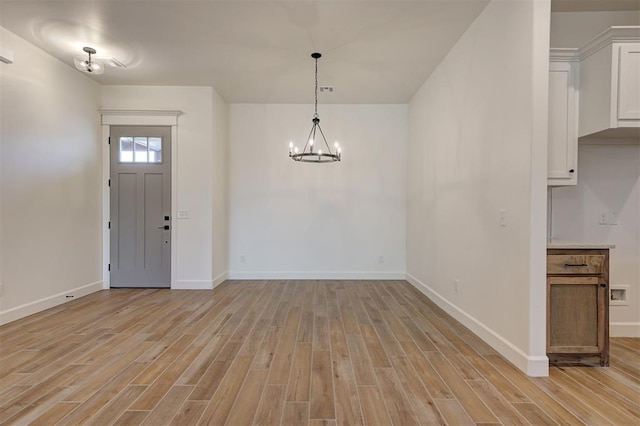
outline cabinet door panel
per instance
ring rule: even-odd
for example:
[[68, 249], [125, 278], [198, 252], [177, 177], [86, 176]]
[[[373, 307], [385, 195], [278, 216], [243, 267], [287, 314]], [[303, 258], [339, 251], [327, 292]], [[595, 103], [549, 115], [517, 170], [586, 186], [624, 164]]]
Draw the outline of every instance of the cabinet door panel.
[[551, 347], [598, 347], [598, 285], [569, 285], [557, 284], [550, 287], [550, 309], [551, 323], [549, 341]]
[[604, 326], [605, 317], [606, 289], [597, 277], [573, 277], [548, 277], [547, 282], [548, 301], [547, 322], [547, 353], [569, 354], [574, 353], [594, 354], [603, 351], [605, 341]]
[[636, 120], [640, 119], [640, 44], [625, 45], [620, 47], [619, 58], [618, 104], [618, 120]]
[[562, 62], [551, 62], [550, 66], [549, 79], [549, 110], [548, 133], [548, 176], [550, 185], [575, 185], [577, 148], [576, 92], [574, 87], [576, 83], [574, 64]]

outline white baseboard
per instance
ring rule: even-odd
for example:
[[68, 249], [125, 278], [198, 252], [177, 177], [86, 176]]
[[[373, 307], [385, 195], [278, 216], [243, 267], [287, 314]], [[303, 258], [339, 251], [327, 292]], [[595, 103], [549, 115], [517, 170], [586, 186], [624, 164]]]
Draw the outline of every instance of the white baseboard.
[[177, 280], [171, 287], [171, 289], [176, 290], [209, 290], [213, 289], [214, 285], [213, 280]]
[[[80, 287], [50, 296], [31, 302], [0, 312], [0, 325], [2, 325], [28, 316], [79, 298], [103, 289], [103, 281], [98, 281]], [[66, 296], [73, 296], [72, 298]]]
[[227, 278], [233, 280], [238, 280], [242, 279], [251, 280], [278, 279], [295, 279], [299, 280], [312, 279], [345, 280], [404, 280], [407, 275], [403, 272], [369, 272], [347, 271], [338, 271], [334, 272], [318, 271], [305, 272], [297, 271], [248, 271], [228, 271]]
[[213, 279], [212, 287], [215, 288], [226, 280], [228, 279], [228, 274], [225, 272], [217, 276]]
[[610, 322], [610, 337], [634, 337], [636, 338], [640, 337], [640, 322]]
[[549, 361], [547, 356], [531, 356], [527, 354], [508, 340], [484, 324], [474, 317], [450, 302], [425, 284], [407, 272], [405, 279], [450, 315], [460, 322], [497, 351], [509, 361], [529, 376], [538, 377], [548, 376]]

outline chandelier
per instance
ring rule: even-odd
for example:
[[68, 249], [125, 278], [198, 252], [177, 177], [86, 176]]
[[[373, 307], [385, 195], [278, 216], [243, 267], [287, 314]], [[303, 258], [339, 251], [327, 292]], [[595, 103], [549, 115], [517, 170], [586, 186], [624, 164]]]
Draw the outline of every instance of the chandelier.
[[[318, 60], [322, 55], [319, 53], [312, 53], [311, 57], [315, 59], [315, 109], [312, 120], [313, 125], [305, 144], [301, 152], [299, 152], [297, 147], [291, 141], [289, 145], [289, 157], [295, 161], [319, 163], [335, 162], [341, 160], [341, 148], [336, 140], [334, 144], [334, 150], [332, 151], [328, 143], [320, 126], [320, 120], [317, 112], [318, 96]], [[326, 151], [322, 149], [326, 146]]]

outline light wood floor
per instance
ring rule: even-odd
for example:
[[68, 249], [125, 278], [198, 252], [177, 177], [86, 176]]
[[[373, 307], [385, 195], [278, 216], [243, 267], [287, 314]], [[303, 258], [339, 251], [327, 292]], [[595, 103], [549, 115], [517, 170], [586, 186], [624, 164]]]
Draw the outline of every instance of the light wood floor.
[[640, 424], [640, 339], [612, 338], [611, 367], [552, 367], [549, 378], [528, 378], [404, 281], [277, 281], [261, 282], [239, 281], [226, 283], [211, 291], [129, 290], [102, 291], [36, 315], [0, 327], [0, 423], [5, 424], [96, 424], [168, 424], [289, 425], [376, 424], [380, 425], [443, 424], [552, 424], [625, 425]]

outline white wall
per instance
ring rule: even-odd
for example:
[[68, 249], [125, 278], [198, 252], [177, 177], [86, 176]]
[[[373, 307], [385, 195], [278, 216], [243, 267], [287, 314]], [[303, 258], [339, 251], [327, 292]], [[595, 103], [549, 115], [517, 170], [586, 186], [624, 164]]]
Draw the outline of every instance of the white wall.
[[[624, 145], [615, 140], [602, 140], [600, 144], [579, 143], [578, 164], [580, 175], [577, 186], [552, 188], [552, 237], [558, 240], [612, 243], [617, 246], [610, 251], [610, 287], [627, 286], [629, 306], [610, 306], [610, 330], [612, 336], [631, 336], [640, 337], [640, 144]], [[611, 212], [618, 213], [619, 225], [599, 225], [599, 215]]]
[[604, 31], [612, 26], [623, 26], [640, 25], [640, 12], [635, 11], [619, 11], [615, 12], [568, 12], [552, 13], [551, 18], [550, 46], [554, 48], [578, 48], [582, 47]]
[[70, 300], [67, 296], [78, 297], [101, 289], [101, 205], [100, 118], [98, 112], [100, 93], [99, 85], [72, 68], [0, 27], [0, 39], [3, 46], [14, 52], [15, 61], [12, 65], [0, 64], [1, 167], [0, 196], [2, 200], [0, 216], [1, 276], [0, 323], [4, 323]]
[[343, 147], [343, 159], [340, 163], [321, 164], [293, 162], [288, 156], [288, 141], [294, 141], [301, 147], [311, 128], [313, 105], [275, 105], [233, 104], [230, 113], [230, 278], [404, 278], [405, 262], [407, 105], [320, 105], [321, 126], [331, 145], [337, 139]]
[[[547, 375], [548, 362], [545, 353], [545, 284], [544, 273], [546, 206], [546, 113], [548, 69], [549, 2], [493, 2], [487, 6], [412, 99], [409, 106], [409, 156], [407, 246], [407, 270], [409, 281], [493, 346], [517, 366], [531, 375]], [[506, 226], [500, 226], [500, 210], [506, 210]]]
[[177, 279], [172, 288], [211, 288], [224, 279], [225, 269], [226, 238], [224, 210], [225, 160], [226, 131], [225, 127], [227, 106], [211, 87], [102, 86], [102, 107], [109, 109], [160, 109], [181, 110], [184, 114], [178, 117], [177, 136], [177, 159], [177, 176], [173, 177], [177, 185], [177, 200], [172, 201], [178, 210], [188, 210], [189, 219], [173, 219], [174, 235], [177, 239]]
[[222, 282], [227, 276], [229, 256], [229, 231], [228, 212], [229, 208], [228, 177], [229, 172], [228, 167], [228, 133], [229, 107], [219, 95], [213, 90], [213, 158], [212, 162], [213, 184], [212, 190], [213, 206], [212, 216], [213, 246], [213, 255], [212, 274], [214, 286]]

